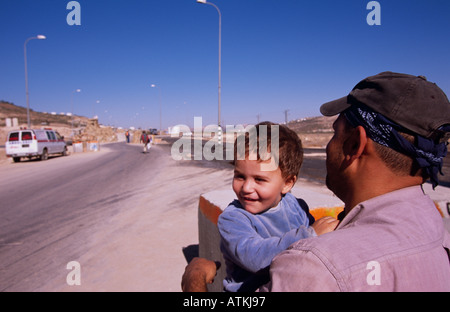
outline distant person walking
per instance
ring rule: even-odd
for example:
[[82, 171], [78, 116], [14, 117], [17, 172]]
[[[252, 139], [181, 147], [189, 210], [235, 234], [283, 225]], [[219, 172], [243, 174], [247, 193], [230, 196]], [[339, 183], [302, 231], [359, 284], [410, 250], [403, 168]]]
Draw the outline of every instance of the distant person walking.
[[141, 142], [144, 143], [143, 152], [144, 153], [148, 153], [150, 149], [151, 145], [151, 139], [149, 135], [148, 135], [146, 131], [143, 131], [141, 137]]
[[125, 142], [130, 143], [130, 134], [128, 130], [125, 132], [126, 140], [127, 141]]

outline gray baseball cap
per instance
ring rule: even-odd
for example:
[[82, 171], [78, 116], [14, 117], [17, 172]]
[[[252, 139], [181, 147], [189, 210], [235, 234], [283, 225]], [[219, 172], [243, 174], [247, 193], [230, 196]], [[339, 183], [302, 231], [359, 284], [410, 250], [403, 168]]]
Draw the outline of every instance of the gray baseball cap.
[[358, 83], [348, 95], [342, 98], [323, 104], [320, 109], [321, 113], [325, 116], [332, 116], [341, 113], [352, 105], [363, 104], [403, 127], [428, 139], [444, 139], [446, 133], [440, 129], [443, 125], [450, 125], [450, 103], [445, 93], [434, 83], [428, 82], [424, 76], [414, 76], [405, 74], [390, 72], [384, 72], [377, 75], [369, 77]]

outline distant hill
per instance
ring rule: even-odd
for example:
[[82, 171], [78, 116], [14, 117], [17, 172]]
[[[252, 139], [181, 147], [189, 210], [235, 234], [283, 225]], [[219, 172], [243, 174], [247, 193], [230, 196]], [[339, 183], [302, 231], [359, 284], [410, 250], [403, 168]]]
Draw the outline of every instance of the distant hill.
[[[332, 124], [336, 118], [322, 117], [311, 117], [309, 118], [304, 118], [288, 122], [287, 126], [299, 134], [305, 147], [317, 147], [324, 148], [333, 134]], [[30, 108], [30, 119], [33, 128], [39, 128], [43, 126], [56, 127], [64, 127], [70, 130], [72, 125], [72, 117], [64, 114], [56, 114], [37, 112]], [[6, 127], [6, 118], [17, 118], [20, 127], [27, 127], [27, 111], [25, 107], [18, 106], [5, 101], [0, 101], [0, 127]], [[73, 119], [75, 129], [85, 128], [89, 123], [89, 118], [75, 115]], [[60, 133], [65, 130], [59, 130]], [[0, 139], [3, 140], [3, 134]], [[67, 132], [66, 135], [71, 132]]]
[[333, 133], [333, 129], [332, 126], [334, 122], [337, 118], [337, 116], [333, 117], [329, 117], [319, 116], [321, 117], [316, 117], [304, 118], [293, 121], [288, 122], [287, 126], [293, 130], [298, 133]]
[[[30, 114], [31, 128], [36, 128], [49, 127], [57, 131], [64, 137], [82, 142], [86, 141], [113, 142], [117, 141], [116, 131], [110, 127], [99, 126], [98, 121], [81, 116], [74, 116], [73, 121], [73, 130], [72, 127], [72, 116], [68, 116], [64, 114], [41, 113], [30, 110]], [[8, 132], [19, 127], [27, 127], [27, 109], [5, 101], [0, 101], [0, 147], [6, 140]], [[6, 118], [18, 118], [18, 125], [10, 128], [6, 127]]]
[[337, 117], [316, 117], [304, 118], [293, 121], [288, 122], [287, 126], [298, 134], [302, 141], [304, 147], [309, 148], [324, 148], [332, 137], [334, 132], [332, 126]]
[[[30, 110], [30, 118], [32, 127], [40, 127], [44, 125], [53, 126], [71, 126], [72, 122], [72, 117], [66, 115], [37, 112], [31, 109]], [[18, 106], [8, 102], [4, 101], [0, 101], [0, 127], [6, 127], [6, 118], [18, 118], [19, 126], [27, 126], [27, 109], [24, 107]], [[87, 117], [77, 116], [75, 115], [73, 119], [74, 121], [74, 127], [83, 127], [87, 125], [89, 119]]]

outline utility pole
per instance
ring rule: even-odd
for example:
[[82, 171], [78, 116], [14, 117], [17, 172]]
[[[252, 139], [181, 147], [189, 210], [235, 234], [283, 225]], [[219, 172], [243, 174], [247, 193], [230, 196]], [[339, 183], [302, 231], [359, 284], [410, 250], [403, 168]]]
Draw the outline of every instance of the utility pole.
[[284, 111], [285, 117], [285, 123], [287, 126], [288, 120], [288, 111], [290, 110], [286, 110]]

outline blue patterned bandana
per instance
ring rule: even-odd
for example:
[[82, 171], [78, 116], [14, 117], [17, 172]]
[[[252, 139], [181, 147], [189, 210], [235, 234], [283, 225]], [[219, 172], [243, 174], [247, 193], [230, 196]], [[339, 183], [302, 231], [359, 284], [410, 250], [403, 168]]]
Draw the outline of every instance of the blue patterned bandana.
[[[349, 122], [355, 127], [361, 125], [366, 131], [370, 139], [382, 145], [393, 149], [401, 153], [412, 157], [418, 164], [429, 176], [434, 189], [438, 184], [438, 172], [443, 176], [442, 169], [443, 159], [447, 153], [447, 143], [437, 143], [434, 141], [412, 133], [406, 129], [388, 119], [382, 115], [372, 110], [368, 107], [362, 104], [352, 106], [343, 112]], [[415, 136], [415, 142], [414, 145], [398, 133], [403, 132], [411, 134]], [[440, 129], [446, 132], [450, 131], [450, 124]]]

